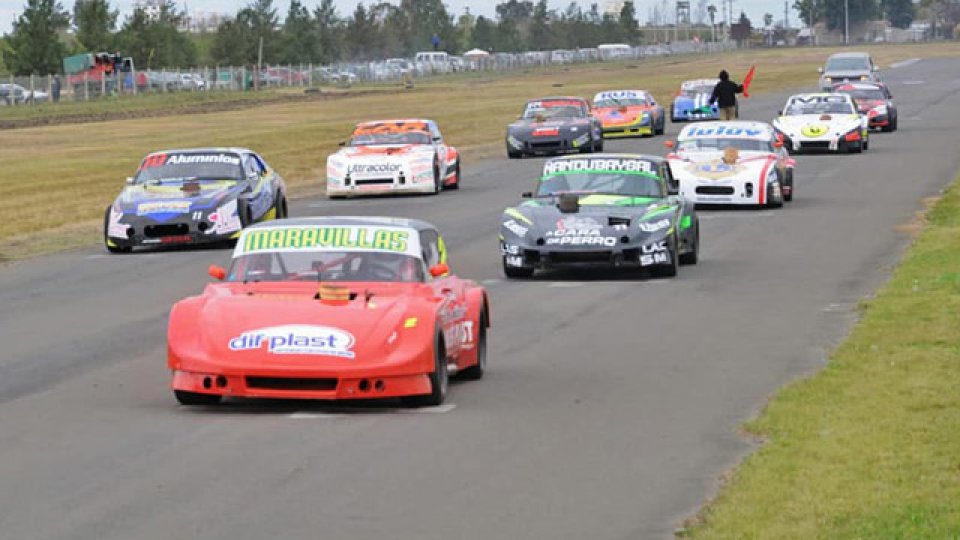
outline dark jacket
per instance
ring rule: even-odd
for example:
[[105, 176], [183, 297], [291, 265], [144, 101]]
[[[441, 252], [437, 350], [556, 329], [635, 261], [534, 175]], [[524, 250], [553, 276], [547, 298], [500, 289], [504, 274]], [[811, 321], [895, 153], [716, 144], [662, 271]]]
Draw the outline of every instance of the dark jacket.
[[734, 107], [737, 103], [736, 94], [744, 92], [743, 86], [728, 80], [721, 80], [715, 87], [711, 96], [710, 103], [718, 102], [718, 106], [722, 108], [727, 107]]

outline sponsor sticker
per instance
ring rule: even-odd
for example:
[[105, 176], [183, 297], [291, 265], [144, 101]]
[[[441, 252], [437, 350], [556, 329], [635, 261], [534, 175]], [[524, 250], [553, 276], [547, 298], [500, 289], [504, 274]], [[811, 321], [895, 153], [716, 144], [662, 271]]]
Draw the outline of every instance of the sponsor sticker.
[[330, 356], [354, 359], [355, 355], [353, 349], [356, 340], [352, 334], [339, 328], [309, 325], [284, 325], [247, 331], [231, 339], [228, 344], [231, 351], [246, 351], [266, 349], [266, 353], [282, 355], [315, 355]]
[[155, 201], [157, 202], [140, 203], [137, 207], [137, 215], [141, 216], [153, 214], [182, 213], [189, 213], [191, 205], [190, 201]]
[[519, 224], [514, 220], [510, 219], [502, 223], [503, 227], [512, 232], [517, 236], [524, 237], [528, 233], [529, 229], [526, 227]]
[[728, 138], [759, 139], [765, 140], [769, 138], [771, 134], [769, 130], [744, 127], [729, 126], [721, 124], [714, 126], [688, 126], [680, 136], [680, 140], [691, 138], [717, 138], [721, 137]]
[[658, 264], [670, 264], [670, 259], [667, 246], [666, 245], [666, 240], [641, 247], [642, 253], [640, 259], [641, 266], [648, 266]]
[[391, 176], [402, 168], [400, 163], [374, 163], [372, 164], [351, 164], [348, 168], [348, 173], [352, 176], [356, 177], [379, 176], [387, 175]]
[[655, 174], [655, 165], [649, 161], [640, 159], [613, 159], [596, 158], [592, 159], [566, 159], [549, 161], [544, 165], [543, 176], [548, 176], [571, 172], [584, 172], [588, 171], [607, 172], [642, 173]]
[[412, 230], [397, 227], [359, 226], [287, 226], [279, 227], [246, 229], [237, 245], [234, 256], [260, 252], [299, 251], [377, 251], [407, 254], [418, 258], [421, 256], [418, 236]]
[[659, 231], [665, 229], [669, 227], [671, 222], [669, 218], [664, 218], [660, 220], [653, 222], [641, 222], [638, 227], [644, 232], [650, 233]]
[[801, 127], [801, 134], [808, 137], [820, 137], [827, 134], [829, 130], [828, 126], [824, 124], [809, 124]]
[[140, 170], [168, 165], [189, 164], [203, 164], [216, 163], [240, 166], [240, 158], [235, 155], [220, 153], [215, 154], [155, 154], [147, 157], [141, 165]]

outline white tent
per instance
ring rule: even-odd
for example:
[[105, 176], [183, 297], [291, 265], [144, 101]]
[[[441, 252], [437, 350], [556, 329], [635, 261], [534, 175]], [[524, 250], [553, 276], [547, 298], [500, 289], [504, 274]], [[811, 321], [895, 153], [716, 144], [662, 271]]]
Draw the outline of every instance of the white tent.
[[470, 50], [463, 54], [464, 57], [470, 59], [480, 59], [489, 57], [490, 55], [488, 52], [478, 48]]

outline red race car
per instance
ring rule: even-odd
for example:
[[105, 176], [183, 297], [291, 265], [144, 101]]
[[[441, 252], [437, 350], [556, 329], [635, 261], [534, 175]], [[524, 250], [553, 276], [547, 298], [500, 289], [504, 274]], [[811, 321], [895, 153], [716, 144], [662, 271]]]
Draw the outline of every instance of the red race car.
[[213, 405], [225, 397], [340, 400], [348, 399], [399, 398], [407, 405], [434, 406], [443, 403], [451, 374], [474, 380], [483, 377], [486, 361], [486, 331], [490, 324], [487, 291], [475, 282], [450, 275], [443, 240], [435, 227], [419, 220], [357, 217], [331, 217], [277, 220], [243, 229], [228, 269], [211, 266], [210, 275], [224, 282], [209, 284], [201, 295], [179, 301], [171, 311], [168, 332], [168, 364], [172, 372], [172, 388], [178, 401], [185, 405]]

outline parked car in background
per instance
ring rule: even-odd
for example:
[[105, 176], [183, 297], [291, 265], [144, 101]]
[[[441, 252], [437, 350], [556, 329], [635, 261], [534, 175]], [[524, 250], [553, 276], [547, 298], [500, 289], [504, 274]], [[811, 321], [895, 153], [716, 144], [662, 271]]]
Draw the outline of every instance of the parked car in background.
[[880, 83], [879, 68], [874, 63], [870, 55], [864, 52], [843, 52], [831, 55], [827, 60], [824, 66], [817, 69], [820, 74], [820, 88], [825, 92], [830, 92], [835, 84], [847, 82], [871, 82]]
[[0, 84], [0, 105], [18, 105], [28, 103], [45, 102], [50, 98], [46, 92], [36, 90], [32, 91], [18, 84], [7, 84]]
[[194, 73], [179, 73], [180, 81], [180, 88], [184, 90], [197, 91], [207, 90], [207, 86], [206, 82], [200, 74]]

